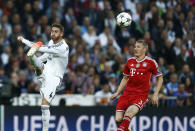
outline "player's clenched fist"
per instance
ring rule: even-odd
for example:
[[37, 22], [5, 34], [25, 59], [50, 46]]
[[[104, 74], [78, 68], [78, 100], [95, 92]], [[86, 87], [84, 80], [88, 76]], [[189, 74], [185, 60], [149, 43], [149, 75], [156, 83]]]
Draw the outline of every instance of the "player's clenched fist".
[[114, 100], [118, 95], [118, 93], [114, 93], [110, 98], [110, 100]]
[[154, 94], [152, 97], [151, 101], [154, 106], [155, 104], [158, 108], [158, 95]]
[[22, 36], [18, 36], [17, 39], [19, 42], [23, 42], [21, 41], [25, 38]]

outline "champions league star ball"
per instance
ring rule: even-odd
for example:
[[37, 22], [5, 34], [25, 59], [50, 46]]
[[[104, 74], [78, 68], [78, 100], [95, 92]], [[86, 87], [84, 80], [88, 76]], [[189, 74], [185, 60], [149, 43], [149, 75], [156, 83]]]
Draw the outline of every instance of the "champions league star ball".
[[117, 24], [119, 27], [124, 28], [130, 26], [130, 25], [132, 21], [131, 15], [130, 14], [126, 12], [121, 12], [123, 13], [119, 13], [116, 18]]

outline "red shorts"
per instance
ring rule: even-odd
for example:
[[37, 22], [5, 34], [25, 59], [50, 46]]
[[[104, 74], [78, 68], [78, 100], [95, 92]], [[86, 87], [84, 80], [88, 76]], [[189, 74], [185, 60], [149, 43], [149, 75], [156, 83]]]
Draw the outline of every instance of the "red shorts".
[[116, 107], [116, 111], [122, 111], [122, 112], [126, 111], [127, 108], [132, 105], [136, 105], [139, 109], [141, 111], [148, 101], [147, 97], [143, 96], [137, 96], [127, 95], [129, 96], [125, 95], [121, 95], [118, 100], [117, 103]]

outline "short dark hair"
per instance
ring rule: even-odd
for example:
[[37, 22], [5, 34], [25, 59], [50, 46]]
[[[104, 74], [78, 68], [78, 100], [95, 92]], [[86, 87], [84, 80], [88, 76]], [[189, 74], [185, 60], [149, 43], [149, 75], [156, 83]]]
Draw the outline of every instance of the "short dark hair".
[[59, 28], [61, 32], [64, 32], [64, 28], [61, 24], [57, 23], [54, 23], [54, 25], [53, 23], [51, 27], [53, 28], [54, 27]]
[[144, 47], [148, 49], [148, 44], [143, 40], [139, 40], [135, 42], [140, 43], [144, 46]]

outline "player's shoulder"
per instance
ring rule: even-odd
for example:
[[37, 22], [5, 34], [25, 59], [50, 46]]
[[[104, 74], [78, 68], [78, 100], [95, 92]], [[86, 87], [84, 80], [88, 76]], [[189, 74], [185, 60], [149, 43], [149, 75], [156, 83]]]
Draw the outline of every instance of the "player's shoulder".
[[67, 52], [68, 51], [69, 53], [69, 47], [65, 40], [64, 39], [60, 42], [62, 43], [58, 43], [62, 45], [60, 46], [62, 50], [66, 51]]
[[128, 65], [132, 63], [135, 63], [136, 59], [135, 57], [132, 57], [128, 59], [126, 63]]
[[67, 51], [68, 49], [69, 51], [69, 47], [66, 41], [65, 40], [64, 38], [63, 40], [62, 43], [63, 41], [63, 45]]
[[147, 62], [155, 64], [157, 66], [158, 65], [155, 59], [152, 58], [148, 56], [147, 55], [145, 61], [147, 61]]
[[67, 48], [68, 46], [64, 39], [62, 41], [57, 44], [56, 44], [52, 46], [57, 48], [58, 47], [63, 48]]
[[153, 61], [157, 61], [156, 60], [148, 56], [147, 57], [146, 55], [145, 60], [155, 62]]
[[136, 59], [136, 57], [132, 57], [128, 59], [127, 62], [135, 61]]
[[53, 40], [50, 40], [47, 45], [50, 46], [54, 45], [53, 44]]
[[66, 47], [69, 47], [65, 39], [62, 40], [62, 41]]

